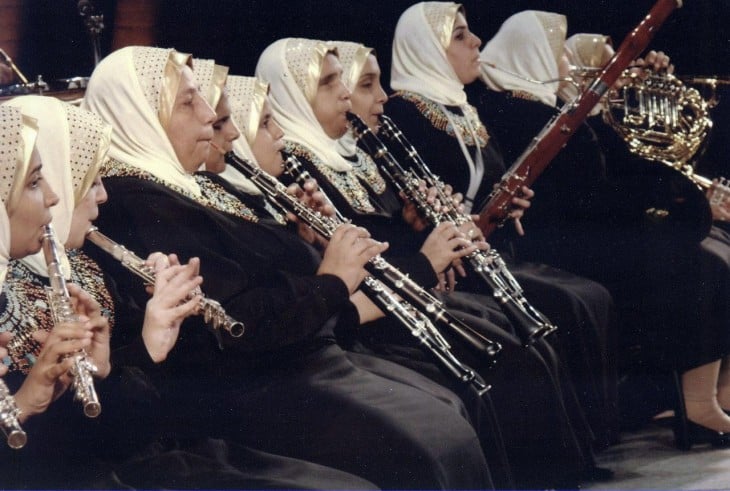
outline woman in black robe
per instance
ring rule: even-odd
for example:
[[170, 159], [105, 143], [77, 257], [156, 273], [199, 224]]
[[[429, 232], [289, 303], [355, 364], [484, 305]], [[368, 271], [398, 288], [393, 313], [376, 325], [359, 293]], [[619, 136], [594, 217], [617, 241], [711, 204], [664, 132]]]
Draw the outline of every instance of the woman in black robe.
[[[465, 195], [465, 202], [478, 211], [505, 169], [497, 144], [487, 132], [475, 108], [468, 103], [463, 87], [479, 76], [479, 39], [469, 32], [463, 15], [455, 4], [434, 2], [412, 7], [401, 16], [394, 39], [391, 87], [397, 91], [388, 102], [387, 111], [398, 126], [414, 145], [433, 171], [457, 191]], [[510, 249], [510, 238], [507, 230], [501, 230], [489, 237], [490, 242], [507, 259], [508, 267], [525, 290], [525, 297], [558, 326], [558, 332], [548, 339], [566, 365], [582, 406], [601, 447], [616, 439], [616, 377], [611, 354], [613, 343], [610, 327], [613, 320], [612, 302], [607, 291], [596, 283], [545, 265], [512, 261], [507, 255]], [[468, 288], [475, 288], [473, 276], [459, 279]], [[520, 220], [515, 220], [517, 232], [522, 232]], [[528, 189], [523, 188], [526, 198], [533, 193]], [[461, 15], [460, 23], [453, 21]]]
[[[321, 261], [309, 246], [264, 216], [260, 216], [214, 181], [192, 174], [207, 157], [215, 113], [196, 90], [187, 57], [171, 50], [131, 47], [115, 52], [95, 68], [83, 103], [115, 127], [109, 162], [102, 171], [110, 199], [102, 209], [100, 225], [110, 236], [143, 254], [153, 249], [175, 250], [183, 258], [200, 256], [206, 294], [222, 303], [229, 315], [244, 323], [247, 331], [240, 339], [188, 325], [155, 379], [162, 392], [168, 430], [175, 434], [216, 434], [266, 450], [319, 463], [359, 475], [383, 487], [491, 487], [489, 472], [475, 435], [456, 396], [443, 391], [440, 400], [414, 386], [432, 384], [414, 373], [411, 387], [353, 367], [336, 343], [334, 328], [357, 329], [359, 313], [349, 299], [363, 275], [362, 264], [383, 248], [354, 226], [343, 226], [335, 233]], [[128, 285], [134, 300], [144, 293], [139, 285]]]
[[[501, 343], [504, 349], [492, 371], [466, 348], [463, 341], [444, 332], [458, 357], [480, 370], [493, 387], [488, 397], [493, 401], [515, 483], [519, 487], [548, 486], [573, 486], [582, 478], [584, 456], [565, 410], [560, 388], [550, 367], [535, 348], [525, 348], [512, 332], [512, 328], [496, 305], [481, 295], [452, 292], [443, 297], [451, 312], [484, 335]], [[328, 147], [308, 146], [306, 142], [319, 141], [325, 145], [324, 128], [328, 127], [329, 118], [321, 112], [314, 124], [307, 120], [308, 106], [302, 95], [296, 105], [287, 103], [296, 99], [289, 94], [303, 91], [301, 87], [289, 87], [291, 68], [280, 66], [267, 70], [259, 70], [259, 74], [273, 80], [271, 96], [275, 119], [282, 122], [287, 149], [294, 154], [345, 216], [372, 230], [376, 238], [388, 241], [391, 247], [385, 254], [388, 260], [408, 271], [419, 259], [425, 264], [426, 274], [412, 275], [427, 281], [426, 287], [436, 286], [436, 273], [450, 264], [452, 257], [439, 266], [424, 253], [427, 248], [416, 242], [429, 233], [417, 234], [403, 218], [401, 201], [366, 153], [355, 147], [349, 133], [338, 140], [338, 151], [346, 153], [347, 146], [354, 155], [342, 155], [346, 163], [343, 170], [337, 170], [318, 156], [327, 148], [335, 149], [333, 140]], [[371, 351], [415, 369], [468, 398], [458, 382], [429, 363], [403, 328], [379, 321], [360, 328], [356, 344], [350, 349]], [[354, 43], [333, 43], [342, 62], [343, 80], [348, 89], [354, 88], [364, 64], [376, 71], [377, 63], [368, 49]], [[368, 114], [382, 112], [382, 100], [373, 107], [361, 107], [359, 98], [352, 95], [352, 111], [369, 121]], [[437, 247], [449, 250], [469, 243], [467, 239], [450, 242], [447, 234]], [[368, 72], [367, 83], [379, 88], [378, 73]], [[529, 409], [538, 402], [544, 409], [539, 416]], [[340, 135], [347, 130], [343, 123], [339, 128]], [[499, 486], [510, 485], [497, 479]]]
[[[632, 356], [627, 357], [627, 370], [639, 373], [676, 370], [682, 374], [682, 384], [689, 421], [714, 429], [708, 435], [717, 442], [721, 441], [716, 432], [728, 430], [728, 420], [722, 411], [730, 405], [729, 367], [726, 361], [730, 343], [728, 285], [730, 246], [727, 234], [710, 221], [722, 219], [724, 212], [711, 203], [695, 184], [674, 169], [660, 163], [650, 162], [630, 153], [626, 143], [597, 116], [589, 122], [599, 137], [592, 150], [605, 153], [607, 177], [602, 182], [613, 192], [601, 197], [603, 206], [615, 207], [616, 194], [636, 210], [633, 215], [639, 215], [637, 232], [632, 238], [637, 241], [636, 250], [627, 252], [627, 257], [638, 256], [636, 269], [645, 275], [640, 282], [631, 282], [632, 271], [626, 271], [626, 282], [616, 284], [617, 290], [633, 288], [635, 297], [618, 297], [620, 312], [633, 311], [641, 314], [623, 325], [623, 335], [633, 346]], [[581, 67], [601, 67], [613, 53], [606, 37], [593, 34], [577, 34], [567, 41], [565, 54], [571, 63]], [[645, 66], [659, 76], [673, 69], [664, 53], [649, 52], [644, 59], [635, 60], [634, 65]], [[576, 165], [575, 156], [567, 147], [558, 163], [560, 176], [585, 162]], [[571, 94], [568, 86], [559, 92], [560, 97], [569, 100]], [[709, 433], [696, 428], [695, 436]]]
[[[206, 437], [193, 440], [156, 438], [161, 406], [159, 393], [144, 372], [165, 356], [175, 341], [182, 319], [193, 312], [200, 297], [183, 300], [201, 282], [195, 260], [186, 266], [173, 265], [177, 259], [154, 253], [146, 264], [156, 272], [156, 283], [145, 312], [135, 309], [115, 309], [115, 285], [91, 258], [78, 249], [106, 194], [97, 173], [108, 148], [111, 128], [93, 114], [49, 97], [23, 96], [9, 102], [37, 120], [38, 134], [36, 145], [43, 167], [43, 180], [59, 190], [52, 219], [58, 239], [70, 249], [60, 251], [62, 259], [67, 257], [74, 286], [68, 288], [83, 307], [78, 311], [93, 319], [98, 338], [88, 353], [109, 352], [109, 329], [113, 326], [123, 331], [142, 325], [141, 336], [111, 353], [111, 372], [108, 361], [96, 357], [100, 377], [95, 384], [103, 410], [97, 419], [84, 417], [81, 406], [67, 392], [39, 418], [32, 418], [28, 429], [31, 437], [27, 446], [4, 459], [3, 483], [10, 487], [123, 487], [146, 488], [162, 487], [225, 488], [307, 488], [376, 487], [370, 483], [350, 475], [302, 461], [272, 455]], [[54, 333], [53, 320], [46, 307], [47, 265], [41, 253], [11, 260], [4, 292], [0, 329], [15, 334], [8, 348], [12, 386], [20, 384], [46, 356], [33, 331]], [[28, 220], [23, 225], [30, 230]]]

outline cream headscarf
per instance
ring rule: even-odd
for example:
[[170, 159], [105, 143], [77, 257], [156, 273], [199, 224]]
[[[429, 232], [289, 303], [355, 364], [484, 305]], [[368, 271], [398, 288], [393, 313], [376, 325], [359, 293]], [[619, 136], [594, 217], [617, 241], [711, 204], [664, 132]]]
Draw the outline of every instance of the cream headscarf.
[[164, 129], [169, 120], [179, 84], [182, 67], [191, 63], [191, 56], [171, 49], [131, 46], [112, 52], [98, 64], [89, 81], [82, 106], [101, 116], [103, 120], [112, 125], [113, 131], [109, 157], [147, 172], [167, 183], [179, 187], [196, 196], [202, 195], [200, 189], [192, 174], [187, 173], [179, 161]]
[[297, 38], [284, 38], [269, 45], [260, 56], [256, 69], [256, 76], [269, 83], [271, 88], [270, 99], [273, 113], [287, 140], [300, 144], [311, 150], [326, 165], [338, 172], [344, 172], [351, 169], [351, 165], [337, 151], [336, 140], [329, 137], [321, 126], [315, 115], [311, 106], [317, 91], [318, 83], [325, 57], [329, 53], [338, 54], [335, 48], [321, 41]]
[[[103, 122], [98, 115], [50, 97], [29, 95], [14, 98], [7, 104], [19, 107], [24, 113], [38, 120], [38, 136], [36, 144], [43, 165], [42, 174], [59, 198], [58, 204], [51, 209], [53, 226], [59, 243], [64, 275], [70, 279], [70, 270], [63, 246], [69, 237], [74, 209], [89, 191], [109, 148], [111, 137], [111, 127]], [[20, 260], [35, 273], [44, 277], [48, 276], [44, 254], [40, 252], [26, 257]]]
[[[231, 110], [232, 119], [241, 132], [241, 137], [233, 141], [233, 152], [251, 163], [258, 164], [251, 148], [257, 134], [264, 104], [269, 90], [269, 86], [256, 77], [229, 76], [226, 85], [226, 89]], [[230, 166], [226, 167], [220, 175], [237, 187], [248, 194], [258, 195], [262, 194], [261, 190], [252, 182], [238, 171]]]
[[504, 22], [497, 33], [482, 49], [481, 59], [497, 65], [496, 69], [483, 64], [481, 68], [481, 79], [492, 89], [498, 91], [520, 91], [529, 93], [545, 104], [555, 106], [559, 83], [539, 84], [525, 80], [522, 76], [537, 81], [555, 80], [559, 75], [558, 64], [563, 52], [567, 27], [567, 21], [564, 15], [540, 11], [528, 10], [513, 15]]
[[[339, 55], [339, 59], [343, 69], [343, 81], [345, 85], [351, 93], [355, 90], [356, 86], [369, 55], [373, 53], [373, 49], [358, 43], [343, 41], [332, 41], [328, 43], [333, 45], [337, 48]], [[357, 143], [351, 128], [337, 141], [338, 153], [344, 156], [350, 156], [356, 154]]]
[[[565, 46], [565, 51], [570, 65], [580, 68], [602, 68], [610, 59], [610, 55], [605, 49], [605, 44], [611, 44], [611, 37], [600, 34], [579, 33], [574, 35], [567, 39]], [[573, 101], [579, 94], [578, 88], [571, 84], [567, 84], [558, 91], [558, 97], [565, 102]], [[603, 106], [600, 102], [589, 114], [593, 115], [599, 114]], [[581, 83], [582, 80], [574, 78], [577, 83]]]
[[448, 2], [421, 2], [410, 7], [401, 15], [395, 30], [392, 53], [391, 86], [393, 90], [414, 92], [443, 105], [461, 106], [467, 102], [463, 86], [447, 57], [446, 50], [450, 44], [456, 15], [463, 7], [459, 4]]
[[16, 209], [28, 173], [31, 156], [37, 137], [37, 122], [34, 118], [24, 115], [19, 108], [4, 105], [0, 105], [0, 195], [3, 205], [0, 209], [0, 293], [5, 279], [10, 258], [11, 236], [9, 217], [10, 210]]
[[211, 107], [215, 109], [223, 93], [229, 68], [222, 65], [217, 65], [214, 60], [193, 58], [192, 63], [196, 80], [199, 84], [202, 95]]

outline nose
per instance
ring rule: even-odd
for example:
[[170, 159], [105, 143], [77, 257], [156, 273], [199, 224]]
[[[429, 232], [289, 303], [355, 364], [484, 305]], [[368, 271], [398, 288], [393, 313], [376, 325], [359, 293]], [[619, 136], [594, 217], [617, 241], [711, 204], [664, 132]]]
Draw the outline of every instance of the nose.
[[96, 203], [98, 204], [102, 204], [106, 202], [108, 198], [108, 194], [103, 183], [104, 182], [100, 182], [98, 186], [97, 193], [97, 198]]
[[200, 93], [196, 93], [199, 100], [199, 115], [201, 122], [207, 125], [211, 125], [214, 123], [216, 116], [215, 110], [211, 106]]
[[232, 118], [228, 120], [227, 128], [228, 132], [227, 137], [227, 141], [231, 142], [239, 138], [241, 134], [239, 129]]
[[284, 133], [280, 126], [278, 125], [274, 119], [273, 118], [270, 122], [271, 125], [273, 125], [273, 136], [276, 140], [280, 140], [284, 137]]
[[350, 91], [347, 87], [342, 79], [340, 79], [341, 91], [341, 99], [346, 100], [350, 100], [351, 96], [351, 92]]
[[478, 48], [481, 46], [482, 42], [482, 41], [476, 34], [472, 33], [474, 47]]
[[378, 84], [378, 91], [377, 95], [376, 102], [380, 104], [384, 104], [388, 101], [388, 97], [386, 93], [380, 84]]
[[43, 188], [44, 204], [46, 208], [50, 208], [54, 206], [59, 203], [59, 198], [47, 182], [45, 179], [41, 181]]

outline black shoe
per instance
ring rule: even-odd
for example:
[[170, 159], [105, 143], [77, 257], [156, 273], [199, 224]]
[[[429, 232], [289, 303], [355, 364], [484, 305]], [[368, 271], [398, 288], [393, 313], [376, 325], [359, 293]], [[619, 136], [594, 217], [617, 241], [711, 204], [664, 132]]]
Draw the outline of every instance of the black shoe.
[[683, 450], [689, 450], [693, 445], [710, 444], [714, 447], [730, 447], [730, 433], [726, 433], [717, 431], [687, 420], [686, 422], [687, 428], [687, 438], [685, 442], [679, 436], [675, 427], [675, 440], [678, 447]]

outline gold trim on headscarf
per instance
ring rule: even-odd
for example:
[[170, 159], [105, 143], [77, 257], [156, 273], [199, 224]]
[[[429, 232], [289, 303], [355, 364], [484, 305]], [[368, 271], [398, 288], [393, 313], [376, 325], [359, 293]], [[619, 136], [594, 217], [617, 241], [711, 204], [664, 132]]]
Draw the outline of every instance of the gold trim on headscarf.
[[229, 69], [229, 67], [215, 64], [214, 66], [212, 79], [206, 99], [210, 103], [211, 107], [215, 109], [220, 101], [223, 93]]
[[163, 128], [167, 129], [170, 121], [174, 104], [180, 84], [182, 70], [185, 66], [189, 66], [192, 70], [192, 55], [171, 50], [169, 57], [164, 70], [164, 78], [160, 92], [160, 103], [158, 115], [161, 124]]
[[448, 48], [450, 44], [457, 13], [461, 12], [463, 14], [465, 11], [463, 5], [450, 2], [424, 2], [424, 14], [428, 23], [435, 34], [444, 50]]
[[307, 39], [293, 38], [287, 44], [285, 57], [287, 66], [294, 77], [296, 83], [302, 91], [308, 102], [312, 104], [316, 96], [318, 85], [326, 55], [332, 53], [338, 57], [338, 51], [335, 47], [321, 41]]
[[261, 117], [266, 99], [269, 91], [269, 84], [257, 79], [254, 84], [253, 93], [250, 104], [251, 104], [248, 119], [245, 130], [245, 136], [249, 145], [253, 145], [259, 128]]
[[373, 51], [373, 49], [365, 46], [359, 46], [353, 55], [352, 63], [348, 64], [347, 70], [343, 75], [343, 81], [350, 90], [354, 90], [368, 57]]
[[598, 68], [603, 67], [610, 57], [605, 50], [605, 44], [612, 44], [610, 36], [598, 34], [576, 34], [570, 39], [573, 39], [572, 47], [575, 52], [575, 56], [582, 67], [587, 67]]
[[8, 194], [6, 205], [7, 213], [11, 214], [19, 203], [22, 190], [24, 189], [30, 166], [31, 159], [39, 129], [37, 119], [22, 114], [22, 124], [21, 128], [22, 142], [17, 148], [16, 161], [16, 167], [13, 182]]

